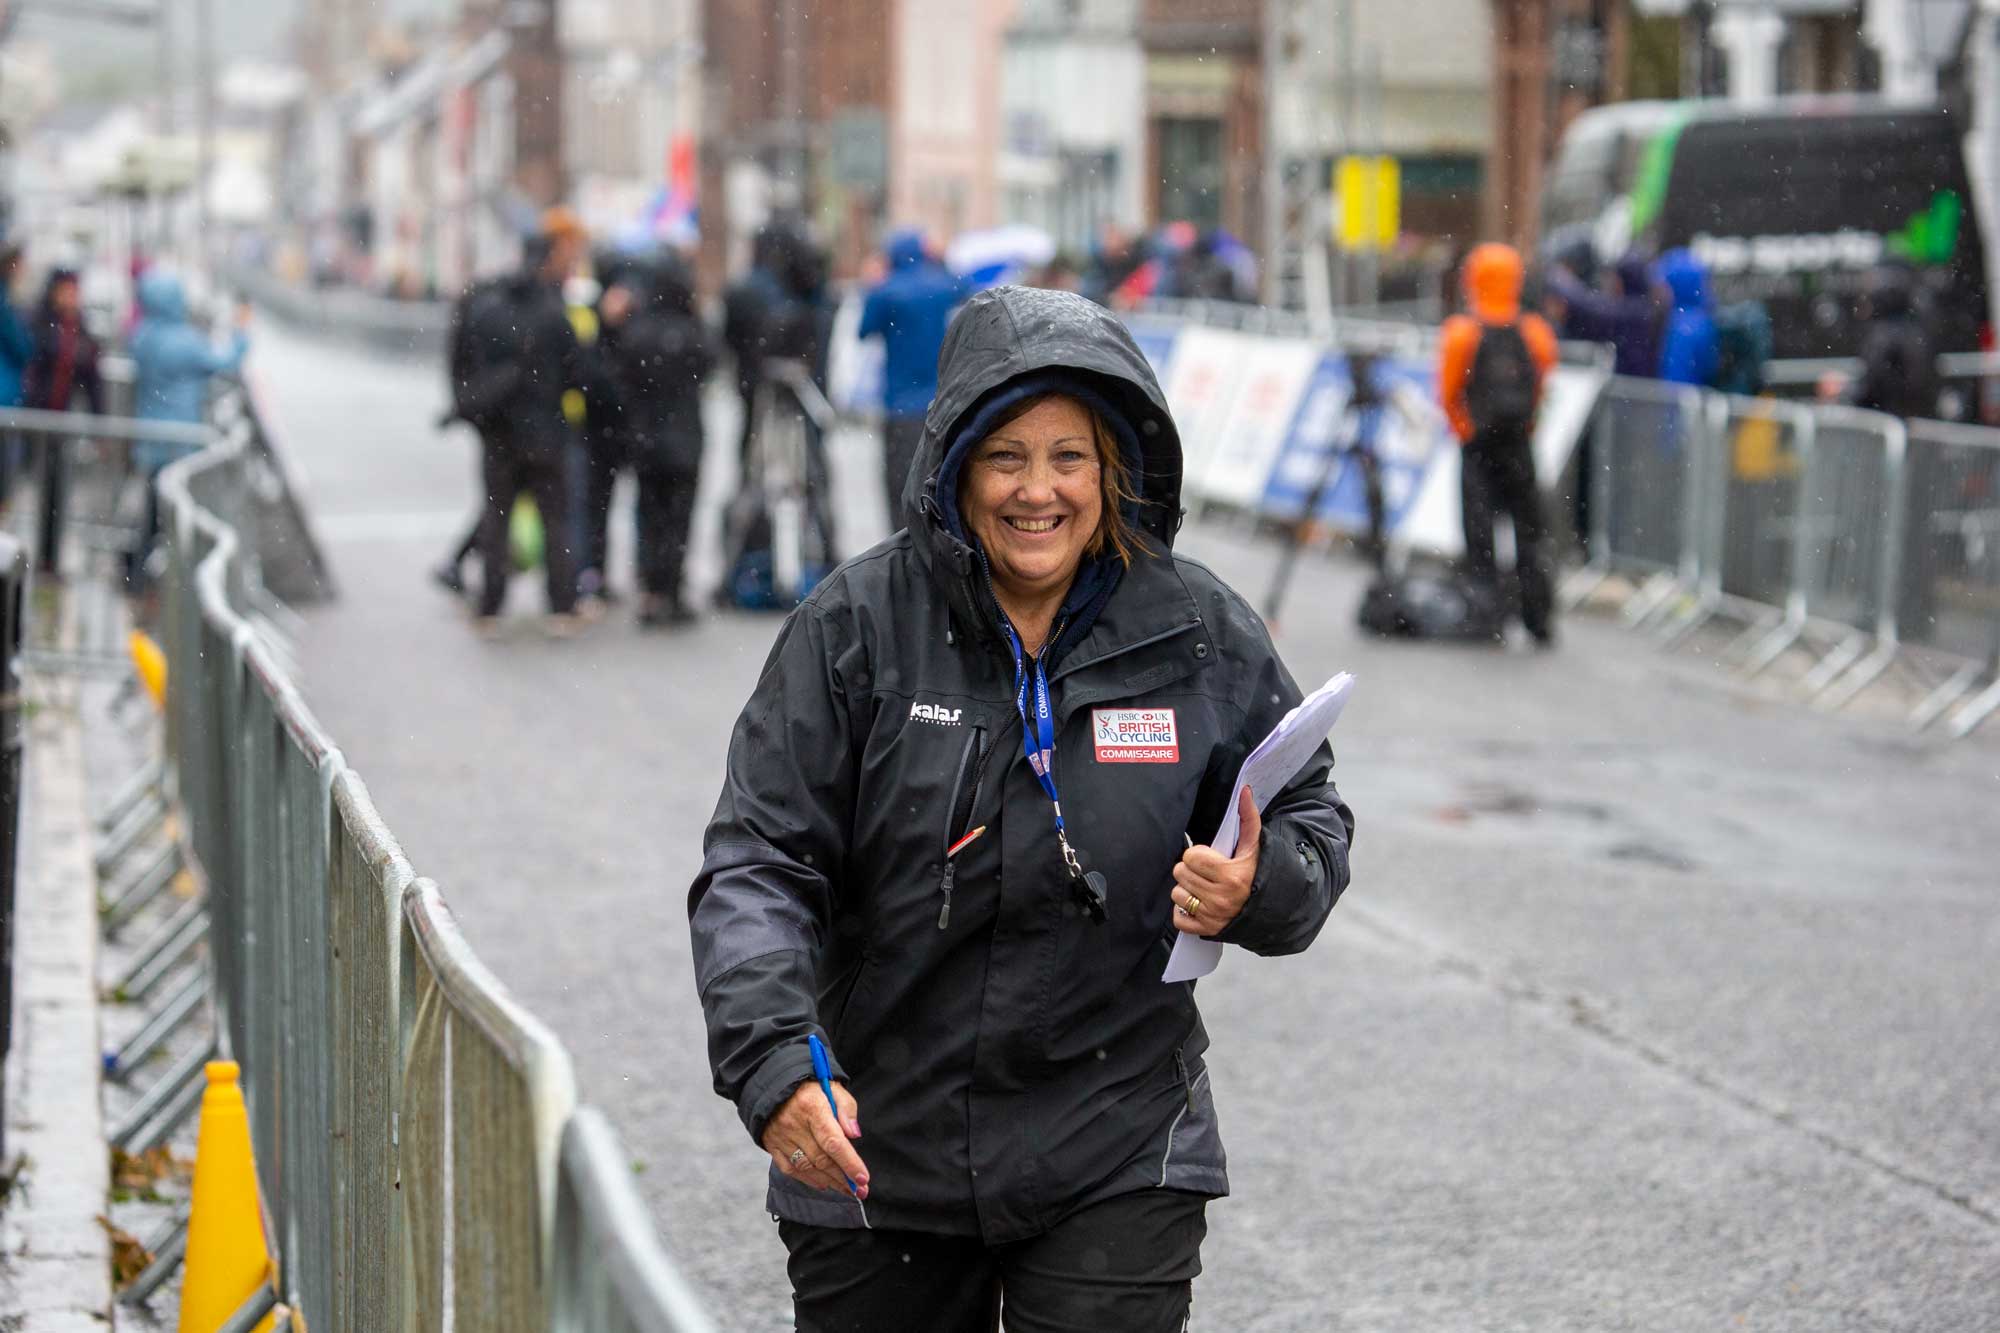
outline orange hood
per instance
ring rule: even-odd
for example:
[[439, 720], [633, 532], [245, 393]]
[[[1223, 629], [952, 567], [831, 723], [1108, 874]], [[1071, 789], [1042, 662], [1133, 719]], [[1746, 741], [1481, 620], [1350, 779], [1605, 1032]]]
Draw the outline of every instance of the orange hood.
[[1467, 256], [1463, 271], [1463, 282], [1472, 313], [1485, 323], [1506, 323], [1516, 319], [1520, 312], [1520, 297], [1524, 279], [1524, 266], [1520, 254], [1510, 246], [1488, 242], [1477, 247]]

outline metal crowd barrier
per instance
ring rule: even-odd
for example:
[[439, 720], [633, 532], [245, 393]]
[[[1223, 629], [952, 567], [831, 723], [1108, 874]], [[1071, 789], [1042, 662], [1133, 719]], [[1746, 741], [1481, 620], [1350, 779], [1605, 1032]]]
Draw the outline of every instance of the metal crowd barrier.
[[1640, 595], [1627, 605], [1628, 623], [1638, 624], [1651, 616], [1678, 589], [1693, 590], [1699, 577], [1701, 530], [1697, 508], [1697, 473], [1707, 440], [1706, 404], [1697, 390], [1650, 380], [1614, 379], [1606, 386], [1589, 435], [1593, 465], [1589, 475], [1589, 561], [1579, 578], [1566, 588], [1566, 599], [1574, 605], [1615, 573], [1644, 579]]
[[1621, 605], [1628, 625], [1655, 628], [1666, 645], [1680, 644], [1715, 619], [1735, 622], [1740, 630], [1719, 655], [1747, 676], [1759, 675], [1798, 647], [1815, 653], [1796, 685], [1818, 708], [1839, 709], [1916, 652], [1951, 665], [1909, 717], [1918, 730], [1950, 714], [1949, 733], [1960, 737], [2000, 707], [2000, 430], [1940, 422], [1909, 422], [1852, 408], [1730, 397], [1647, 381], [1616, 379], [1607, 387], [1593, 429], [1589, 560], [1564, 588], [1572, 605], [1620, 575], [1634, 586]]
[[227, 267], [222, 275], [223, 281], [281, 320], [306, 331], [356, 341], [384, 352], [400, 355], [441, 355], [449, 331], [451, 304], [442, 300], [397, 300], [350, 288], [318, 288], [289, 283], [265, 270], [241, 265]]
[[[512, 999], [465, 945], [434, 884], [416, 877], [362, 786], [302, 698], [255, 608], [262, 597], [256, 557], [237, 526], [254, 502], [250, 444], [240, 430], [160, 476], [165, 555], [160, 629], [169, 669], [164, 787], [178, 805], [189, 863], [202, 887], [215, 1031], [154, 1084], [139, 1122], [149, 1141], [163, 1141], [192, 1110], [203, 1061], [217, 1055], [239, 1062], [276, 1267], [273, 1291], [299, 1325], [345, 1333], [444, 1330], [705, 1330], [710, 1327], [658, 1243], [610, 1132], [596, 1116], [577, 1119], [569, 1057], [555, 1039]], [[138, 1284], [150, 1292], [178, 1260], [178, 1235], [153, 1246], [164, 1257]]]
[[1901, 639], [1961, 664], [1922, 701], [1911, 720], [1925, 727], [1949, 714], [1948, 733], [1962, 737], [2000, 707], [2000, 430], [1920, 420], [1909, 424], [1905, 492], [1904, 555], [1896, 598]]

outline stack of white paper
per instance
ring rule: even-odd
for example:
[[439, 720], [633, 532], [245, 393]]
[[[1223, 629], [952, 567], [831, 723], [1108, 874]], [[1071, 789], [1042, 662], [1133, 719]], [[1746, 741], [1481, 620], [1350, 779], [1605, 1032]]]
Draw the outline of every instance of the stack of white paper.
[[[1236, 794], [1247, 784], [1260, 811], [1305, 767], [1320, 744], [1327, 739], [1343, 709], [1354, 682], [1352, 674], [1341, 672], [1299, 703], [1246, 758], [1231, 789], [1233, 794], [1210, 846], [1227, 856], [1234, 856], [1239, 838], [1240, 819]], [[1180, 934], [1173, 949], [1162, 981], [1170, 983], [1194, 980], [1212, 972], [1221, 960], [1223, 945], [1191, 934]]]

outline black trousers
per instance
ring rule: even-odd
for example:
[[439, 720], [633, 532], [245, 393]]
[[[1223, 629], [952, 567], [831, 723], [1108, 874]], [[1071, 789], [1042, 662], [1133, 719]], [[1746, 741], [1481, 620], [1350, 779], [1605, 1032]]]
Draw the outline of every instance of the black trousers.
[[58, 569], [68, 505], [69, 481], [68, 438], [45, 437], [38, 445], [40, 472], [40, 516], [37, 563], [40, 571], [54, 574]]
[[781, 1221], [799, 1333], [881, 1333], [918, 1328], [930, 1333], [990, 1333], [1004, 1326], [1008, 1333], [1176, 1333], [1188, 1324], [1192, 1280], [1201, 1270], [1199, 1252], [1206, 1233], [1204, 1196], [1157, 1188], [1114, 1198], [1079, 1210], [1041, 1236], [991, 1248], [977, 1238], [891, 1230], [839, 1230]]
[[621, 440], [588, 435], [584, 441], [583, 524], [580, 540], [579, 571], [595, 571], [602, 580], [607, 571], [610, 518], [617, 477], [626, 460], [626, 450]]
[[515, 500], [524, 493], [532, 497], [541, 516], [545, 535], [545, 564], [549, 610], [562, 615], [574, 611], [577, 589], [576, 542], [570, 519], [570, 491], [566, 461], [561, 449], [521, 450], [502, 444], [487, 443], [483, 449], [485, 507], [478, 536], [484, 570], [477, 611], [483, 616], [497, 615], [503, 604], [510, 571], [509, 520]]
[[648, 595], [675, 598], [682, 597], [685, 565], [699, 482], [698, 472], [643, 465], [636, 469], [637, 489], [636, 519], [638, 564], [642, 588]]
[[747, 471], [748, 462], [755, 429], [755, 401], [760, 384], [760, 379], [738, 375], [737, 385], [742, 408], [739, 435], [739, 465]]
[[1494, 543], [1495, 514], [1505, 514], [1512, 525], [1515, 549], [1515, 572], [1519, 587], [1519, 609], [1524, 626], [1536, 639], [1547, 639], [1552, 627], [1553, 599], [1546, 524], [1537, 487], [1529, 433], [1525, 427], [1491, 428], [1474, 436], [1462, 449], [1461, 495], [1467, 573], [1475, 579], [1497, 587], [1498, 575]]
[[922, 415], [887, 415], [883, 423], [884, 454], [883, 459], [889, 529], [894, 531], [902, 525], [901, 496], [921, 444], [924, 422]]

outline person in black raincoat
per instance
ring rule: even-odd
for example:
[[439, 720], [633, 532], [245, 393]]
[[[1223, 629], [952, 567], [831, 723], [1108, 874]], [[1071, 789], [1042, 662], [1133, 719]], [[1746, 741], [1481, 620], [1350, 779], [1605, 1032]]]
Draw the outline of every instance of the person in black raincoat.
[[550, 631], [561, 636], [574, 633], [579, 545], [572, 523], [572, 492], [568, 454], [571, 431], [563, 407], [564, 393], [585, 383], [579, 344], [562, 296], [562, 282], [573, 269], [582, 230], [565, 222], [526, 247], [523, 264], [506, 289], [518, 370], [482, 438], [482, 472], [485, 503], [477, 535], [483, 573], [474, 620], [482, 634], [495, 633], [510, 575], [509, 518], [518, 496], [532, 496], [545, 531], [544, 552]]
[[705, 440], [700, 387], [717, 362], [716, 343], [697, 311], [692, 276], [679, 257], [666, 253], [634, 275], [638, 301], [610, 344], [616, 376], [626, 408], [625, 429], [637, 481], [636, 530], [639, 574], [643, 591], [637, 619], [646, 627], [683, 625], [695, 618], [684, 589], [684, 571]]
[[[1180, 520], [1182, 448], [1157, 381], [1129, 334], [1108, 312], [1071, 293], [1000, 287], [971, 298], [949, 329], [924, 437], [901, 502], [907, 528], [834, 572], [788, 619], [736, 728], [689, 913], [715, 1083], [773, 1162], [766, 1207], [780, 1219], [800, 1328], [994, 1329], [1003, 1292], [1010, 1327], [1181, 1329], [1205, 1231], [1204, 1205], [1229, 1189], [1193, 986], [1161, 980], [1177, 932], [1204, 935], [1266, 955], [1309, 946], [1347, 882], [1352, 817], [1332, 785], [1326, 746], [1261, 813], [1249, 809], [1237, 857], [1200, 844], [1219, 826], [1243, 758], [1301, 698], [1257, 614], [1208, 569], [1171, 551]], [[810, 1038], [825, 1042], [840, 1116], [815, 1083]]]

